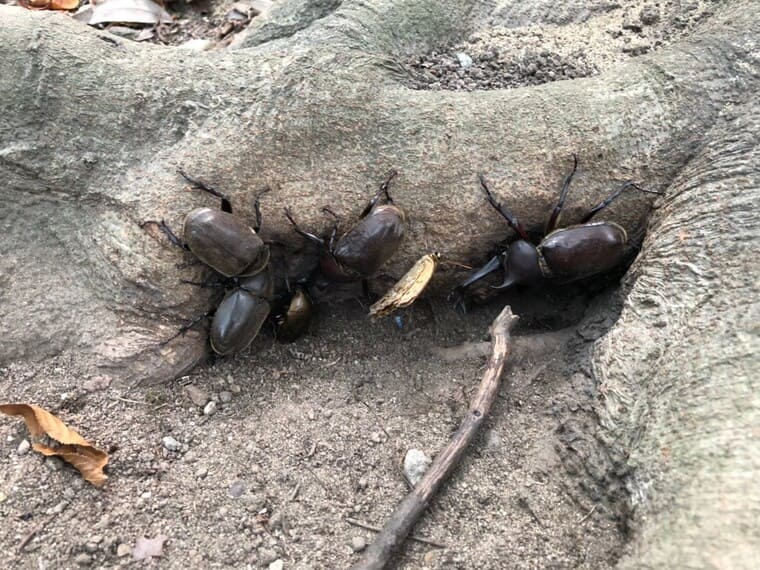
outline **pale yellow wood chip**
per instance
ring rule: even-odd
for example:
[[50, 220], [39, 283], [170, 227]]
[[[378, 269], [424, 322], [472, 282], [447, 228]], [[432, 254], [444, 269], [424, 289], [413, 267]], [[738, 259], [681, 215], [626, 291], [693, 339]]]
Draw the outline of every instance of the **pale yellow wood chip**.
[[385, 316], [398, 309], [410, 306], [426, 288], [437, 267], [440, 255], [436, 253], [426, 255], [419, 259], [411, 269], [379, 300], [370, 307], [370, 316], [374, 318]]

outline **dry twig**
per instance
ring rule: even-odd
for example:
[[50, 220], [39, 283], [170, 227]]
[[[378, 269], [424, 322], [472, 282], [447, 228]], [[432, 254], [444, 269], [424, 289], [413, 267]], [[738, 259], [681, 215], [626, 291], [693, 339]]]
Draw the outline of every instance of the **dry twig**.
[[498, 392], [504, 367], [510, 348], [510, 331], [517, 319], [513, 314], [510, 307], [506, 306], [493, 322], [491, 327], [492, 337], [492, 353], [480, 384], [473, 398], [469, 409], [458, 430], [446, 446], [438, 455], [418, 485], [402, 500], [377, 536], [374, 542], [369, 546], [360, 562], [353, 566], [351, 570], [379, 570], [385, 567], [393, 554], [403, 543], [440, 486], [454, 470], [489, 412]]

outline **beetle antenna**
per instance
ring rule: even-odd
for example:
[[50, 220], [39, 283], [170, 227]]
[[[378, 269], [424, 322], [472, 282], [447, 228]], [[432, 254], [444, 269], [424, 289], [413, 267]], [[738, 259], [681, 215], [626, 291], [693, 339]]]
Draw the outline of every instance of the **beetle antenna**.
[[661, 195], [665, 194], [662, 192], [651, 190], [647, 190], [641, 187], [629, 180], [625, 182], [622, 186], [614, 191], [606, 198], [592, 208], [582, 219], [580, 223], [584, 224], [590, 221], [592, 217], [600, 211], [608, 206], [624, 191], [629, 188], [632, 188], [643, 192]]
[[232, 213], [232, 208], [230, 199], [224, 194], [199, 179], [194, 178], [185, 173], [180, 167], [177, 171], [188, 183], [196, 189], [204, 191], [221, 199], [221, 210], [228, 213]]
[[510, 227], [519, 234], [521, 238], [530, 243], [531, 241], [522, 225], [514, 214], [495, 199], [488, 186], [482, 173], [478, 174], [481, 187], [485, 193], [488, 200], [491, 205], [507, 222]]
[[560, 195], [559, 199], [554, 209], [551, 214], [545, 230], [545, 234], [550, 233], [556, 226], [556, 222], [563, 207], [569, 190], [570, 184], [577, 169], [578, 163], [578, 156], [573, 153], [572, 157], [574, 162], [572, 170], [565, 179]]

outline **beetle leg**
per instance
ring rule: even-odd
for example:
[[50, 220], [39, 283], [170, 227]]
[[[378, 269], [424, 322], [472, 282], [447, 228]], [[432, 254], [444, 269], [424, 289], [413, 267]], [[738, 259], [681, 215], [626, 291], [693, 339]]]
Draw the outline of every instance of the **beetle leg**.
[[592, 208], [582, 219], [580, 223], [584, 224], [590, 221], [593, 216], [603, 209], [608, 206], [626, 189], [631, 188], [638, 190], [642, 192], [660, 195], [664, 193], [657, 191], [644, 189], [631, 181], [626, 181], [622, 186], [614, 191], [606, 198]]
[[189, 176], [181, 169], [177, 169], [177, 172], [189, 183], [195, 188], [211, 194], [221, 199], [221, 210], [228, 213], [232, 213], [232, 208], [230, 200], [226, 195], [222, 193], [198, 179]]
[[294, 219], [289, 209], [290, 208], [284, 208], [284, 212], [287, 218], [290, 222], [297, 233], [306, 239], [314, 243], [321, 248], [327, 248], [324, 239], [323, 239], [311, 233], [305, 231], [300, 228]]
[[390, 182], [396, 177], [398, 173], [396, 170], [392, 170], [378, 191], [361, 213], [360, 218], [366, 217], [372, 210], [380, 198], [384, 194], [388, 202], [392, 204], [393, 200], [390, 195], [388, 190]]
[[262, 225], [262, 216], [260, 208], [260, 202], [261, 198], [264, 194], [269, 192], [272, 189], [268, 186], [265, 186], [255, 197], [254, 203], [255, 219], [255, 224], [252, 229], [258, 234]]
[[331, 215], [335, 218], [335, 222], [331, 231], [330, 237], [328, 243], [328, 250], [332, 252], [334, 248], [335, 241], [337, 236], [337, 232], [339, 227], [340, 217], [328, 207], [322, 207], [323, 212], [327, 213]]
[[202, 282], [197, 282], [183, 279], [179, 281], [184, 284], [188, 284], [200, 287], [201, 288], [224, 288], [227, 286], [223, 283], [215, 282], [211, 282], [211, 279], [207, 279], [206, 281]]
[[210, 311], [203, 314], [184, 325], [179, 329], [179, 331], [169, 338], [164, 341], [160, 343], [160, 346], [164, 346], [176, 338], [183, 335], [194, 326], [203, 319], [208, 318], [212, 315], [214, 311]]
[[577, 156], [573, 154], [574, 165], [571, 171], [565, 180], [562, 188], [558, 202], [552, 212], [546, 227], [545, 234], [550, 233], [556, 226], [556, 222], [563, 207], [569, 190], [569, 187], [573, 177], [577, 170], [578, 162]]
[[143, 228], [147, 225], [150, 224], [156, 225], [167, 237], [172, 244], [185, 250], [190, 251], [189, 246], [178, 237], [165, 222], [164, 220], [156, 221], [152, 220], [148, 220], [140, 224], [140, 227]]
[[519, 234], [521, 238], [530, 243], [531, 241], [522, 225], [514, 214], [495, 199], [487, 185], [482, 172], [479, 176], [480, 184], [485, 193], [488, 200], [491, 205], [507, 222], [510, 227]]

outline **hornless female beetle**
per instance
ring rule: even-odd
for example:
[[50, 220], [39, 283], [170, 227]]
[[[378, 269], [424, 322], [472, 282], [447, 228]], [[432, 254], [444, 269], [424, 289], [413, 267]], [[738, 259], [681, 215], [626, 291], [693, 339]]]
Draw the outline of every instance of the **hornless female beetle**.
[[[335, 223], [328, 241], [300, 228], [287, 208], [285, 214], [297, 233], [317, 245], [321, 251], [320, 266], [323, 276], [330, 281], [347, 283], [367, 279], [376, 273], [379, 269], [398, 249], [404, 234], [405, 213], [395, 205], [388, 191], [389, 184], [396, 175], [397, 171], [392, 171], [379, 190], [362, 212], [360, 219], [353, 227], [336, 241], [338, 222]], [[378, 202], [384, 194], [387, 202], [378, 206]], [[332, 213], [329, 209], [325, 209], [328, 213]]]
[[[163, 222], [147, 221], [141, 225], [156, 224], [172, 243], [192, 253], [204, 263], [222, 275], [224, 279], [218, 284], [185, 282], [202, 286], [230, 289], [215, 310], [209, 334], [211, 347], [219, 355], [233, 354], [246, 348], [256, 336], [270, 312], [273, 293], [273, 281], [271, 272], [268, 267], [269, 255], [269, 246], [262, 241], [258, 234], [261, 223], [261, 216], [258, 196], [255, 203], [256, 226], [251, 228], [234, 216], [228, 197], [202, 182], [190, 177], [180, 170], [180, 174], [194, 187], [221, 198], [221, 210], [199, 208], [192, 211], [185, 217], [184, 242]], [[209, 315], [204, 315], [181, 329], [180, 335], [198, 321]]]
[[241, 351], [247, 347], [257, 335], [270, 313], [273, 294], [273, 281], [271, 272], [269, 268], [265, 269], [253, 276], [242, 278], [234, 278], [235, 286], [227, 293], [215, 311], [210, 330], [210, 344], [215, 353], [222, 355], [234, 354]]
[[294, 292], [288, 295], [285, 301], [274, 316], [277, 340], [286, 343], [293, 342], [305, 333], [311, 321], [313, 310], [313, 303], [305, 288], [297, 284]]
[[661, 193], [643, 189], [629, 180], [589, 211], [581, 220], [579, 224], [556, 230], [557, 221], [564, 205], [571, 181], [577, 169], [577, 157], [573, 154], [574, 164], [572, 170], [565, 180], [558, 201], [549, 218], [543, 238], [535, 245], [515, 215], [495, 199], [488, 187], [482, 173], [479, 177], [480, 184], [491, 206], [506, 220], [508, 225], [519, 235], [519, 239], [510, 244], [508, 250], [493, 257], [486, 265], [475, 271], [454, 290], [460, 296], [467, 287], [502, 267], [504, 276], [501, 284], [492, 288], [501, 290], [517, 284], [534, 284], [555, 278], [558, 282], [570, 282], [604, 272], [619, 265], [625, 259], [628, 237], [624, 228], [613, 222], [590, 222], [591, 218], [614, 200], [625, 190], [629, 188], [656, 194]]

